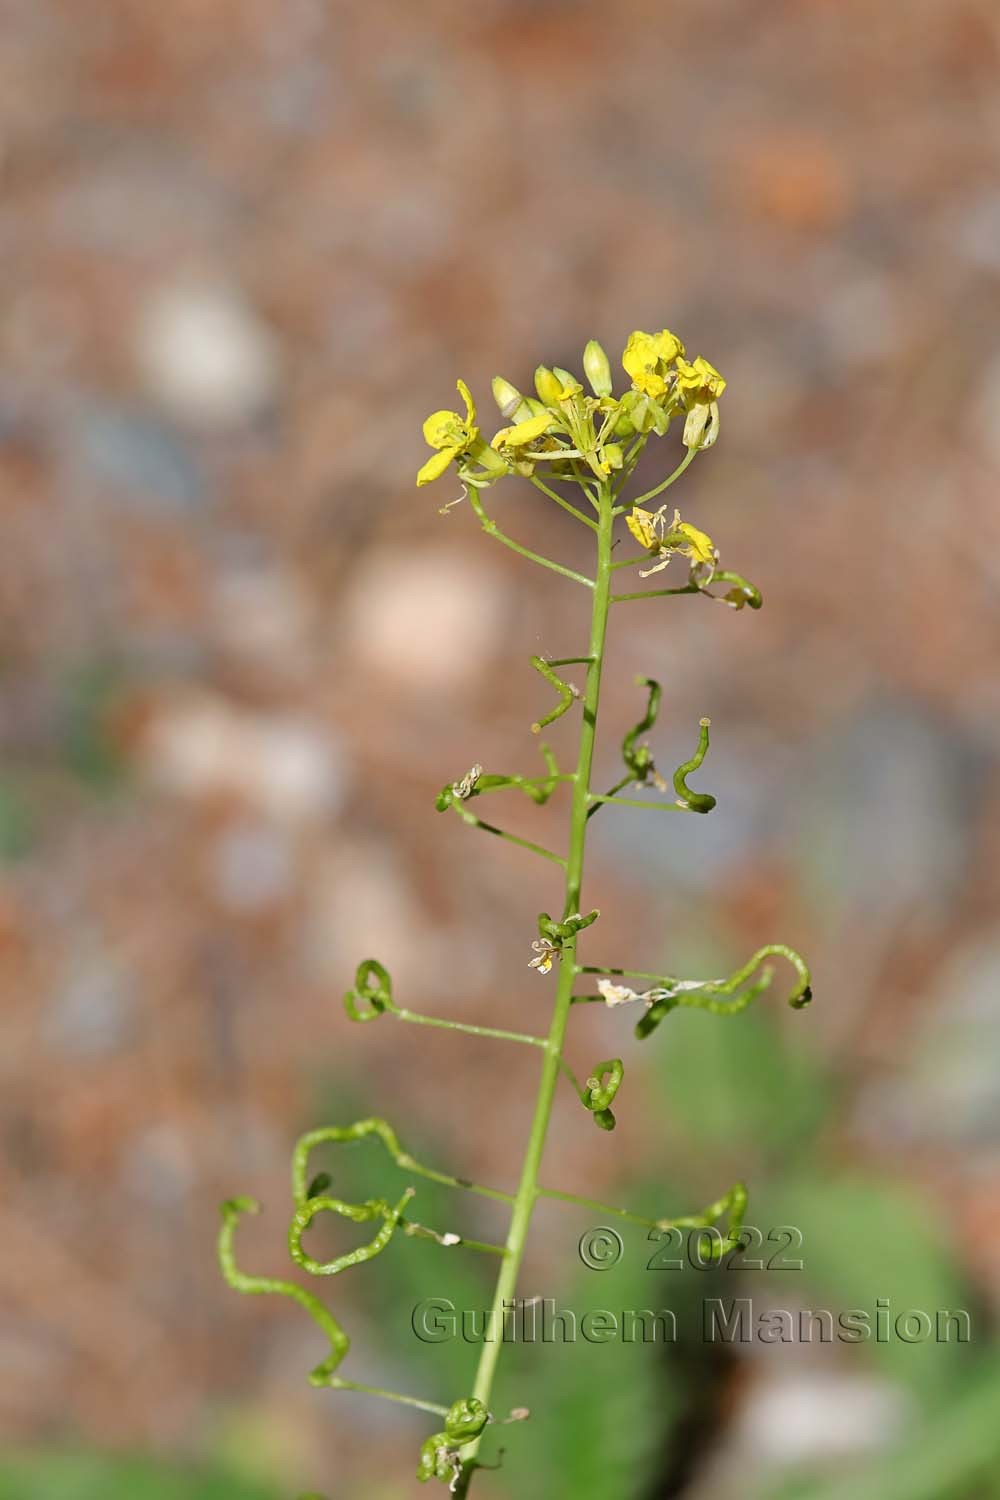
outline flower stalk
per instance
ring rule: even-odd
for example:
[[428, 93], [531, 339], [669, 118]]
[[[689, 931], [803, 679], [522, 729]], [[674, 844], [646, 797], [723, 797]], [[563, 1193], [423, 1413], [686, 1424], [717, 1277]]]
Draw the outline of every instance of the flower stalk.
[[[617, 1123], [611, 1108], [624, 1079], [624, 1062], [619, 1056], [594, 1063], [581, 1086], [566, 1056], [570, 1020], [576, 1005], [593, 1002], [616, 1008], [639, 1002], [644, 1008], [634, 1034], [643, 1041], [679, 1007], [697, 1008], [719, 1017], [737, 1015], [769, 989], [772, 957], [781, 957], [796, 971], [789, 1004], [798, 1010], [811, 1000], [810, 973], [799, 953], [783, 944], [767, 944], [730, 975], [695, 980], [578, 962], [579, 939], [601, 914], [582, 905], [588, 820], [607, 807], [710, 814], [717, 804], [713, 794], [690, 785], [709, 752], [709, 719], [700, 719], [695, 750], [666, 778], [657, 768], [644, 736], [655, 727], [662, 695], [659, 682], [642, 676], [635, 683], [649, 692], [645, 712], [620, 743], [623, 772], [606, 793], [593, 789], [594, 757], [610, 611], [615, 603], [697, 593], [735, 608], [761, 608], [760, 592], [740, 574], [721, 568], [713, 539], [663, 504], [655, 513], [641, 508], [683, 477], [696, 455], [716, 443], [724, 379], [705, 359], [686, 361], [683, 343], [667, 329], [631, 334], [621, 360], [631, 387], [616, 398], [607, 354], [592, 339], [582, 360], [592, 396], [569, 370], [540, 365], [534, 374], [537, 397], [526, 397], [500, 376], [492, 384], [504, 425], [487, 441], [469, 388], [458, 382], [466, 414], [437, 410], [423, 426], [432, 454], [417, 475], [418, 487], [430, 483], [455, 464], [471, 509], [485, 534], [551, 575], [582, 585], [591, 592], [589, 642], [584, 656], [531, 658], [531, 665], [557, 701], [530, 726], [534, 735], [557, 719], [580, 712], [575, 767], [564, 772], [550, 747], [539, 740], [545, 775], [487, 773], [479, 763], [440, 790], [435, 806], [560, 868], [563, 906], [557, 919], [542, 911], [529, 965], [542, 979], [557, 970], [548, 1034], [543, 1036], [426, 1015], [397, 1004], [389, 974], [377, 958], [363, 960], [343, 1001], [348, 1019], [364, 1024], [384, 1017], [535, 1049], [542, 1054], [537, 1091], [515, 1194], [421, 1164], [403, 1147], [388, 1121], [374, 1118], [312, 1130], [297, 1143], [292, 1159], [289, 1252], [294, 1263], [309, 1275], [332, 1278], [413, 1237], [499, 1259], [490, 1319], [496, 1324], [514, 1300], [535, 1206], [540, 1198], [579, 1205], [654, 1229], [727, 1227], [713, 1242], [717, 1259], [736, 1249], [748, 1200], [740, 1182], [699, 1213], [653, 1220], [541, 1182], [542, 1163], [560, 1077], [565, 1077], [596, 1127], [611, 1132]], [[313, 1384], [379, 1396], [444, 1418], [420, 1450], [417, 1478], [441, 1481], [459, 1498], [469, 1495], [485, 1430], [495, 1421], [520, 1421], [528, 1414], [521, 1408], [500, 1419], [490, 1410], [502, 1340], [484, 1340], [469, 1394], [449, 1404], [353, 1382], [338, 1372], [349, 1350], [349, 1337], [325, 1304], [297, 1283], [245, 1274], [237, 1265], [233, 1238], [239, 1218], [258, 1205], [243, 1197], [223, 1204], [218, 1254], [223, 1277], [238, 1292], [284, 1295], [306, 1310], [328, 1343], [328, 1353], [309, 1375]], [[332, 1173], [310, 1171], [312, 1151], [363, 1141], [378, 1143], [404, 1174], [502, 1202], [511, 1210], [505, 1242], [497, 1246], [421, 1223], [404, 1212], [416, 1190], [412, 1182], [395, 1202], [375, 1197], [356, 1204], [331, 1196]], [[525, 478], [595, 538], [592, 578], [542, 556], [506, 535], [483, 505], [482, 492], [510, 474]], [[539, 806], [565, 785], [570, 792], [566, 853], [558, 853], [480, 818], [471, 806], [481, 796], [517, 791]], [[634, 499], [622, 498], [649, 438], [663, 437], [678, 418], [685, 453], [662, 481]], [[315, 1220], [326, 1213], [374, 1228], [371, 1241], [330, 1261], [314, 1260], [302, 1241]], [[619, 569], [652, 560], [638, 577], [661, 571], [679, 558], [688, 563], [687, 581], [670, 588], [613, 593], [613, 576]], [[640, 553], [613, 561], [616, 522], [622, 515]], [[582, 691], [558, 674], [568, 666], [586, 669]], [[554, 486], [577, 486], [584, 510], [570, 503]], [[577, 992], [594, 975], [597, 994]], [[638, 991], [623, 979], [646, 981]]]

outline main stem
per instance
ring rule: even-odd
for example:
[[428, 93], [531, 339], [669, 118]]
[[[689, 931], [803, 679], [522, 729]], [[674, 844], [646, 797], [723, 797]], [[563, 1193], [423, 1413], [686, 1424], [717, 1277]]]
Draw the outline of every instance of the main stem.
[[[556, 996], [530, 1134], [506, 1242], [506, 1254], [498, 1276], [487, 1330], [503, 1328], [503, 1314], [514, 1295], [531, 1219], [539, 1194], [538, 1179], [560, 1067], [575, 978], [576, 934], [566, 941], [561, 954]], [[591, 775], [610, 597], [613, 514], [613, 495], [609, 483], [600, 485], [597, 536], [597, 562], [590, 633], [589, 660], [583, 703], [578, 756], [573, 785], [563, 918], [580, 910]], [[472, 1393], [488, 1408], [501, 1345], [499, 1336], [484, 1340]], [[462, 1474], [455, 1491], [459, 1497], [467, 1496], [474, 1470], [478, 1441], [467, 1448]]]

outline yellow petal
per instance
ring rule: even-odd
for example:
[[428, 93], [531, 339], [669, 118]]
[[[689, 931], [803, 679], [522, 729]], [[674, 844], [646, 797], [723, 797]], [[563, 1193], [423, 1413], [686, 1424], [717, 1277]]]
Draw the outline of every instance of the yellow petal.
[[437, 479], [448, 467], [451, 462], [461, 451], [459, 447], [454, 446], [443, 448], [431, 456], [420, 469], [417, 475], [416, 482], [418, 487], [425, 485]]
[[498, 431], [491, 441], [491, 446], [495, 449], [505, 446], [513, 447], [522, 446], [543, 435], [553, 424], [554, 418], [547, 412]]
[[633, 378], [656, 365], [657, 355], [652, 336], [647, 333], [638, 330], [631, 333], [622, 356], [622, 364], [627, 374]]
[[691, 363], [682, 358], [677, 359], [678, 382], [682, 390], [705, 402], [718, 399], [725, 390], [727, 382], [715, 368], [703, 357], [699, 356]]
[[668, 329], [664, 329], [651, 336], [651, 342], [659, 359], [666, 363], [673, 361], [679, 355], [684, 355], [685, 347], [682, 341]]
[[666, 391], [666, 383], [662, 377], [654, 371], [642, 371], [632, 378], [634, 386], [646, 395], [656, 400], [662, 397]]
[[455, 445], [462, 423], [458, 414], [452, 411], [438, 410], [431, 414], [423, 424], [423, 436], [428, 445], [434, 448], [443, 448]]
[[658, 540], [653, 523], [653, 513], [638, 507], [626, 515], [626, 524], [631, 533], [640, 545], [650, 550], [655, 549], [658, 545]]
[[474, 402], [468, 387], [460, 378], [457, 382], [457, 389], [462, 397], [466, 408], [466, 425], [471, 429], [475, 423], [476, 417], [476, 410]]
[[684, 550], [693, 561], [710, 564], [715, 564], [715, 548], [711, 538], [707, 534], [688, 523], [680, 522], [676, 527], [677, 531], [681, 532], [689, 542], [689, 547]]

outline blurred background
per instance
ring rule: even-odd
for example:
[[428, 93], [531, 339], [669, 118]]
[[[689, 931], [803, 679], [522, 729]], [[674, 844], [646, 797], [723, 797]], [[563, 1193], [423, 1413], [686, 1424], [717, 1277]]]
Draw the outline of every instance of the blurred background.
[[[530, 722], [550, 703], [527, 658], [582, 650], [587, 601], [481, 535], [452, 478], [417, 492], [421, 420], [466, 378], [486, 412], [494, 372], [526, 388], [538, 360], [575, 367], [592, 335], [617, 356], [630, 329], [670, 326], [728, 376], [721, 440], [675, 491], [684, 511], [765, 594], [760, 615], [685, 597], [617, 611], [598, 763], [612, 781], [621, 733], [638, 718], [637, 671], [665, 683], [653, 748], [666, 768], [689, 754], [700, 715], [713, 717], [713, 748], [696, 784], [720, 798], [707, 820], [604, 813], [596, 822], [586, 901], [604, 910], [589, 959], [692, 974], [723, 972], [768, 940], [795, 943], [813, 960], [816, 1004], [793, 1015], [776, 992], [739, 1019], [678, 1014], [639, 1047], [628, 1014], [575, 1012], [569, 1054], [580, 1070], [617, 1051], [627, 1066], [614, 1136], [596, 1131], [568, 1090], [559, 1100], [545, 1180], [655, 1214], [689, 1212], [746, 1176], [754, 1226], [801, 1228], [803, 1270], [655, 1272], [640, 1228], [613, 1273], [587, 1272], [575, 1250], [587, 1212], [540, 1211], [522, 1287], [573, 1308], [675, 1307], [678, 1344], [514, 1349], [503, 1356], [497, 1406], [533, 1408], [482, 1496], [773, 1497], [957, 1500], [998, 1494], [1000, 1365], [989, 1341], [1000, 1295], [1000, 681], [998, 675], [1000, 412], [1000, 15], [990, 1], [726, 0], [700, 8], [647, 3], [259, 0], [4, 1], [0, 80], [2, 204], [0, 666], [0, 1122], [0, 1396], [2, 1500], [283, 1500], [306, 1491], [379, 1500], [408, 1496], [425, 1418], [309, 1386], [323, 1341], [294, 1304], [225, 1289], [213, 1261], [219, 1199], [252, 1192], [266, 1211], [239, 1232], [242, 1266], [283, 1274], [289, 1147], [302, 1129], [383, 1112], [413, 1150], [445, 1169], [511, 1187], [527, 1131], [537, 1063], [502, 1044], [346, 1022], [340, 998], [362, 956], [382, 958], [401, 1004], [491, 1025], [543, 1029], [553, 984], [527, 971], [537, 911], [559, 904], [547, 866], [434, 812], [434, 793], [473, 765], [538, 773]], [[450, 1401], [468, 1385], [477, 1349], [415, 1340], [409, 1310], [427, 1295], [483, 1306], [492, 1268], [408, 1241], [323, 1288], [354, 1341], [344, 1373]], [[765, 1308], [969, 1310], [970, 1343], [707, 1346], [694, 1316], [703, 1297], [739, 1295]], [[590, 537], [525, 484], [492, 492], [500, 523], [527, 545], [581, 567]], [[414, 1209], [439, 1226], [503, 1236], [496, 1213], [424, 1185]], [[338, 1187], [365, 1196], [402, 1180], [362, 1147], [330, 1164]], [[528, 837], [560, 839], [567, 807], [508, 799], [496, 817]], [[675, 433], [654, 452], [650, 483], [677, 460]], [[318, 1246], [349, 1243], [344, 1226], [316, 1232]]]

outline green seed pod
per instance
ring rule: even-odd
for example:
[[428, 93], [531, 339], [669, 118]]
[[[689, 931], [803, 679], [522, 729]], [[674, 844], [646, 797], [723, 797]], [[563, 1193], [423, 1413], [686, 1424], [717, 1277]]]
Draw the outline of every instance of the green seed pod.
[[470, 1441], [479, 1435], [488, 1421], [488, 1412], [483, 1402], [474, 1397], [458, 1399], [450, 1408], [445, 1420], [445, 1431], [452, 1442], [461, 1444]]
[[596, 396], [604, 397], [612, 395], [612, 380], [610, 363], [607, 354], [598, 341], [592, 339], [588, 343], [583, 354], [583, 363], [585, 374]]
[[435, 1478], [442, 1480], [451, 1479], [455, 1467], [448, 1461], [446, 1455], [449, 1445], [449, 1439], [447, 1433], [439, 1432], [429, 1437], [423, 1444], [420, 1451], [420, 1458], [416, 1474], [418, 1481], [425, 1482]]

